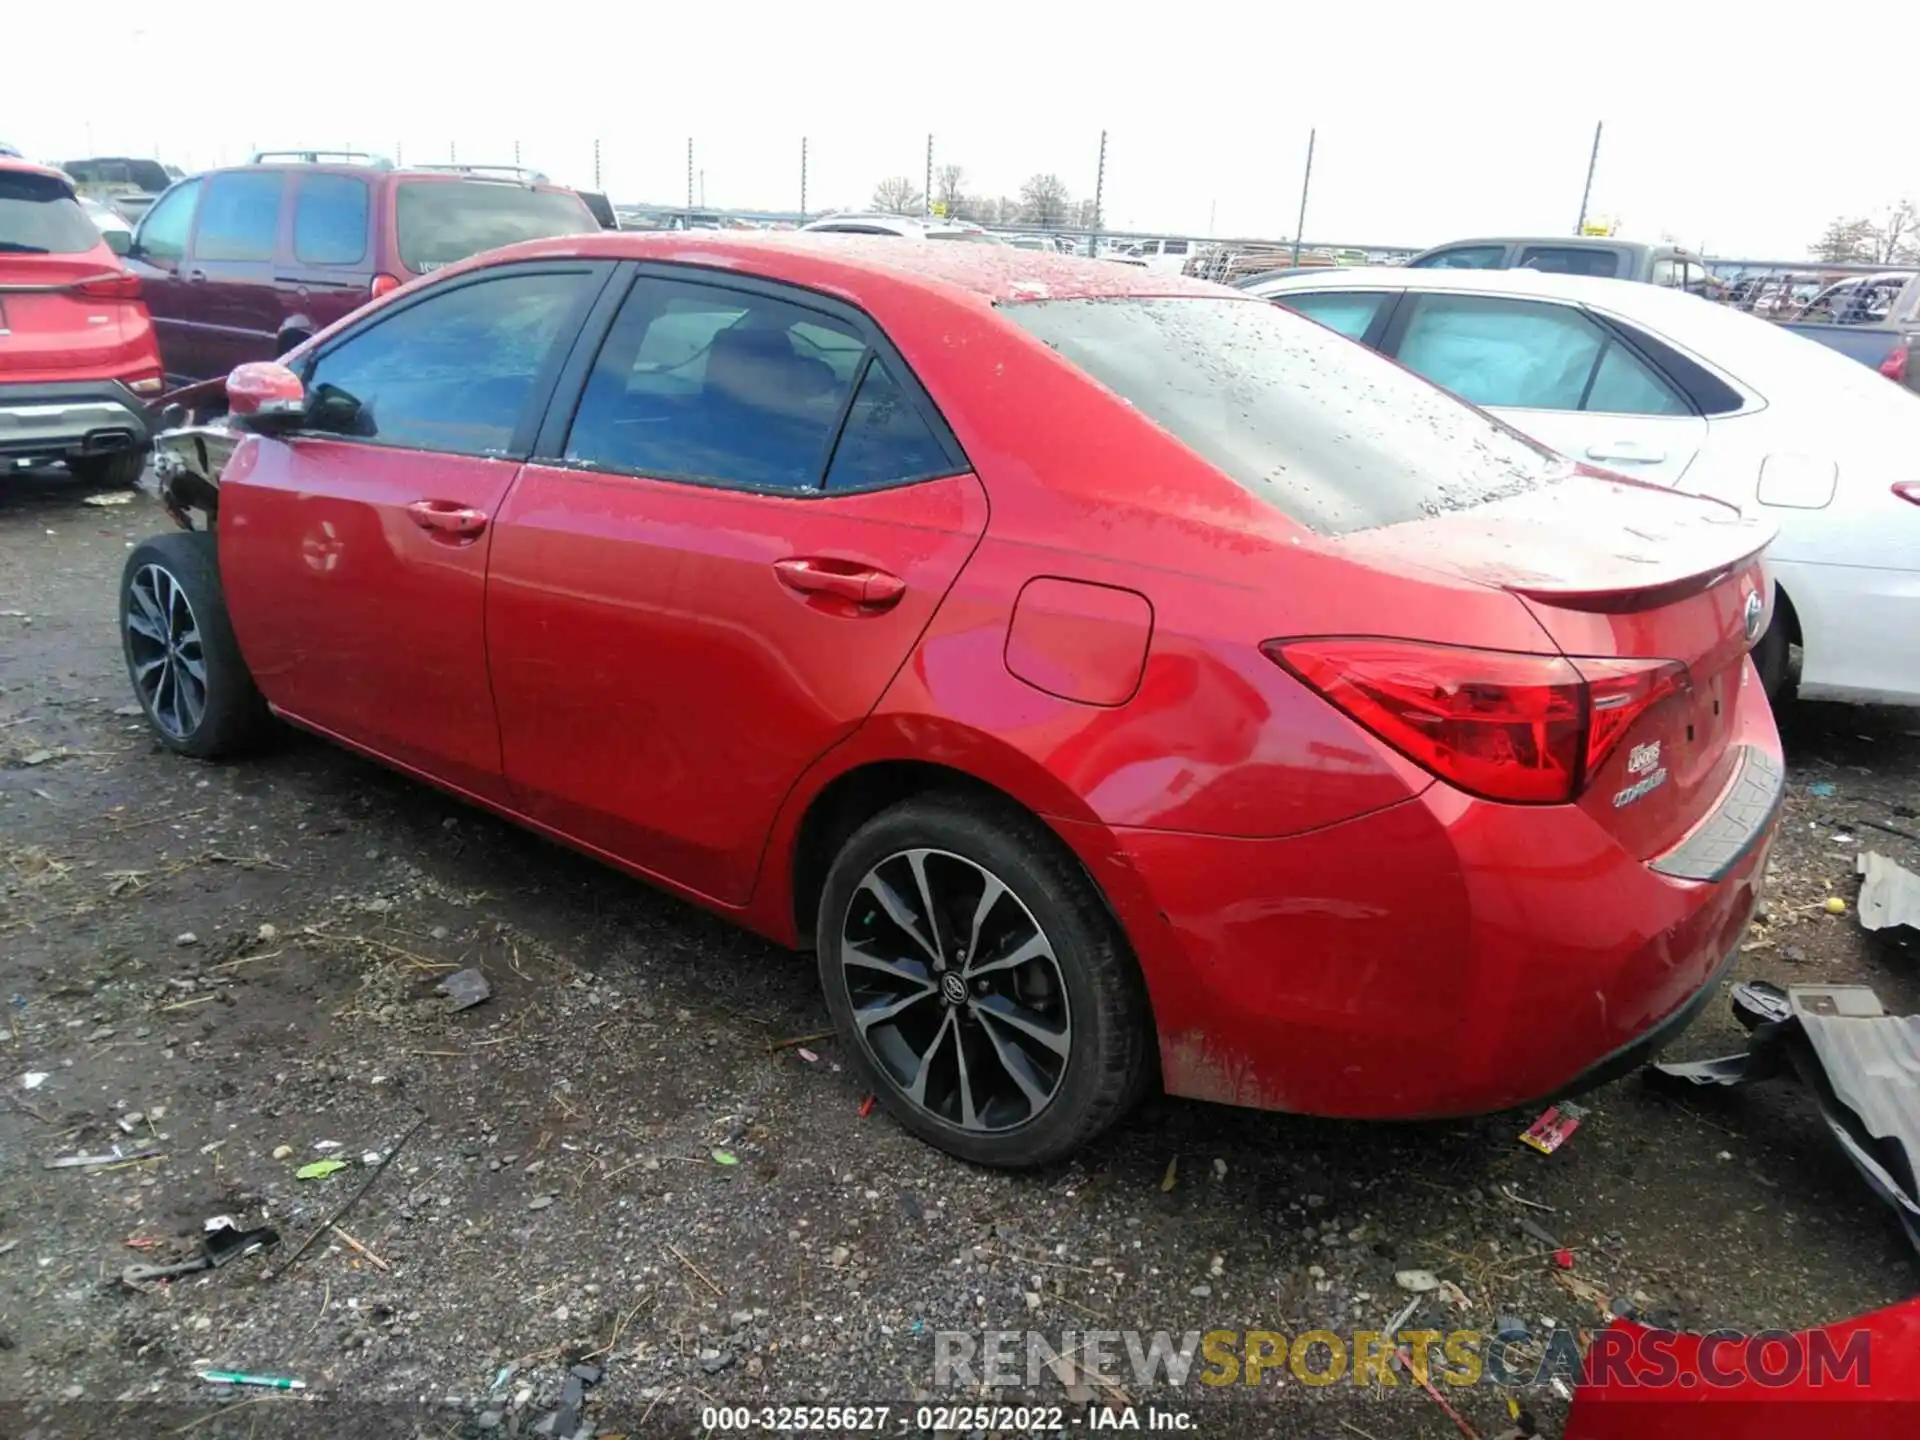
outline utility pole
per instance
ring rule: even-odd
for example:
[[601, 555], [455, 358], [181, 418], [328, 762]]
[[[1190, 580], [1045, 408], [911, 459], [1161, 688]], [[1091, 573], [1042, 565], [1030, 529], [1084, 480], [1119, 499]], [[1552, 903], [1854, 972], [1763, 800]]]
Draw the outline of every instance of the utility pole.
[[522, 157], [521, 152], [521, 142], [516, 139], [513, 143], [513, 162], [516, 167], [520, 166]]
[[800, 192], [799, 211], [803, 224], [807, 213], [807, 188], [808, 144], [807, 137], [802, 136], [800, 147]]
[[925, 169], [925, 186], [923, 194], [923, 214], [931, 216], [932, 198], [931, 190], [932, 184], [934, 137], [930, 131], [927, 138]]
[[449, 140], [449, 163], [457, 163], [457, 141]]
[[690, 223], [694, 202], [694, 143], [691, 136], [687, 141], [686, 164], [686, 211]]
[[1603, 122], [1597, 121], [1587, 174], [1574, 234], [1578, 235], [1584, 232], [1593, 179], [1597, 165], [1597, 158], [1602, 136]]
[[1093, 234], [1089, 239], [1089, 258], [1097, 257], [1099, 252], [1100, 231], [1103, 226], [1104, 215], [1103, 208], [1104, 172], [1107, 146], [1107, 132], [1104, 128], [1100, 133], [1094, 201]]
[[1292, 264], [1298, 266], [1300, 258], [1302, 238], [1307, 207], [1313, 158], [1317, 133], [1315, 129], [1310, 128], [1309, 140], [1303, 177], [1301, 199], [1292, 252]]
[[[596, 192], [602, 192], [601, 142], [597, 137], [593, 142], [593, 162], [594, 188]], [[519, 163], [518, 146], [516, 142], [515, 164]]]

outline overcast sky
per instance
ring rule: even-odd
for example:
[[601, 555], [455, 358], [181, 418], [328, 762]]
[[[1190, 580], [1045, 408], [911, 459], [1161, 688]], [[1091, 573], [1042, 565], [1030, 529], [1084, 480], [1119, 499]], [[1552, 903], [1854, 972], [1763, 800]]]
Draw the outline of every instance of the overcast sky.
[[684, 201], [688, 136], [706, 205], [797, 208], [802, 136], [809, 140], [808, 207], [863, 205], [885, 175], [923, 176], [929, 130], [937, 162], [964, 165], [970, 191], [1013, 194], [1030, 173], [1055, 171], [1076, 198], [1093, 193], [1101, 129], [1108, 131], [1105, 213], [1114, 227], [1235, 235], [1292, 234], [1309, 127], [1319, 132], [1305, 234], [1317, 241], [1419, 245], [1480, 233], [1572, 230], [1596, 120], [1606, 123], [1590, 209], [1636, 239], [1673, 238], [1727, 256], [1800, 257], [1836, 213], [1871, 213], [1920, 188], [1905, 78], [1920, 35], [1920, 5], [1852, 4], [1826, 18], [1770, 18], [1766, 8], [1649, 3], [1511, 8], [1475, 27], [1429, 6], [1086, 0], [591, 5], [572, 0], [517, 4], [194, 7], [98, 0], [85, 6], [85, 44], [61, 8], [12, 0], [6, 15], [0, 138], [55, 162], [89, 153], [155, 154], [190, 169], [243, 159], [250, 145], [356, 145], [413, 160], [510, 160], [516, 139], [525, 163], [586, 187], [600, 137], [603, 187], [619, 201]]

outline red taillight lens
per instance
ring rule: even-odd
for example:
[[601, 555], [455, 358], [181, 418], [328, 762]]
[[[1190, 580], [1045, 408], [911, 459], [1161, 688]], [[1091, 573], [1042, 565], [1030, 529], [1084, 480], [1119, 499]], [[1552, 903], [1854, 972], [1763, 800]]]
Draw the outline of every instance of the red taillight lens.
[[398, 277], [387, 273], [380, 273], [373, 276], [370, 285], [370, 298], [377, 299], [398, 289], [403, 283]]
[[1880, 374], [1898, 382], [1905, 382], [1909, 358], [1909, 347], [1904, 342], [1889, 353], [1878, 367]]
[[1572, 800], [1643, 713], [1685, 683], [1685, 666], [1662, 660], [1582, 660], [1383, 639], [1343, 638], [1266, 642], [1263, 652], [1394, 748], [1462, 790], [1491, 799], [1519, 803], [1564, 803]]
[[138, 277], [126, 271], [104, 273], [78, 282], [70, 287], [74, 294], [83, 298], [98, 300], [125, 300], [138, 298], [141, 292]]
[[1920, 506], [1920, 482], [1896, 482], [1891, 487], [1892, 493], [1901, 498]]

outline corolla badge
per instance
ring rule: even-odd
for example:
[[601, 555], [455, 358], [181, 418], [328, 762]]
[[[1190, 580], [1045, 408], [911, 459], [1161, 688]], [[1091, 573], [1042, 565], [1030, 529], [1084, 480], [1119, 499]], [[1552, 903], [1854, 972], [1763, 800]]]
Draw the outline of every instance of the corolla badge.
[[1763, 599], [1757, 590], [1749, 590], [1745, 601], [1744, 612], [1744, 627], [1746, 639], [1751, 643], [1760, 637], [1765, 607]]

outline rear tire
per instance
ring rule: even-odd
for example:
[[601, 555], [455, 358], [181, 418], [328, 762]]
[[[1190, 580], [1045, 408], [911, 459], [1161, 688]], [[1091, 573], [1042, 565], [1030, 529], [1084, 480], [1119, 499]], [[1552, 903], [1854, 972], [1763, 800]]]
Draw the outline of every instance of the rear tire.
[[66, 462], [69, 472], [78, 480], [88, 485], [104, 489], [127, 489], [136, 485], [144, 469], [147, 458], [146, 450], [115, 452], [111, 454], [71, 458]]
[[972, 796], [930, 795], [904, 801], [870, 820], [846, 842], [827, 875], [816, 922], [817, 955], [826, 1000], [855, 1071], [903, 1127], [941, 1150], [979, 1164], [1022, 1169], [1060, 1160], [1098, 1136], [1135, 1104], [1152, 1076], [1153, 1034], [1144, 987], [1128, 945], [1082, 867], [1048, 829], [1010, 804]]
[[268, 711], [234, 638], [220, 581], [214, 534], [184, 531], [144, 540], [128, 557], [120, 585], [119, 614], [123, 648], [136, 697], [160, 743], [193, 758], [211, 759], [240, 752], [256, 741], [267, 727]]
[[1790, 638], [1783, 610], [1777, 605], [1769, 627], [1753, 648], [1752, 657], [1771, 706], [1777, 711], [1793, 700], [1795, 687], [1791, 664]]

